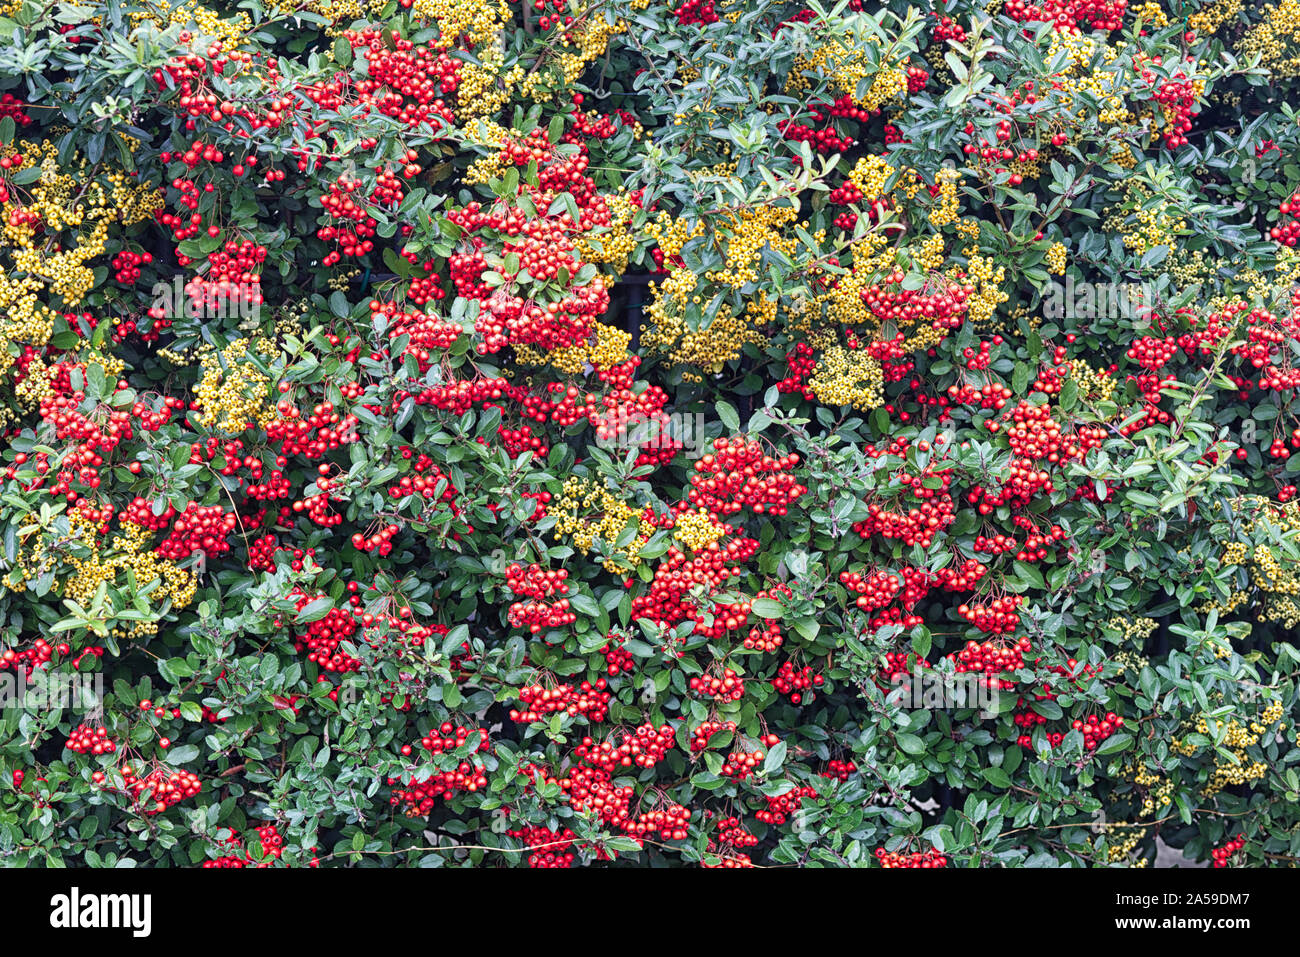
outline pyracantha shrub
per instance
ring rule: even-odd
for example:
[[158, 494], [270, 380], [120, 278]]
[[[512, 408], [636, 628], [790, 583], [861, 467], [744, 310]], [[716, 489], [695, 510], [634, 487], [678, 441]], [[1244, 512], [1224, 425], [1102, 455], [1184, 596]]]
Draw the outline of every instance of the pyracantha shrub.
[[295, 0], [57, 5], [0, 3], [0, 860], [7, 864], [286, 866], [1143, 866], [1162, 843], [1214, 866], [1295, 863], [1300, 854], [1295, 627], [1300, 623], [1300, 285], [1299, 5], [1235, 0], [945, 3], [775, 0]]

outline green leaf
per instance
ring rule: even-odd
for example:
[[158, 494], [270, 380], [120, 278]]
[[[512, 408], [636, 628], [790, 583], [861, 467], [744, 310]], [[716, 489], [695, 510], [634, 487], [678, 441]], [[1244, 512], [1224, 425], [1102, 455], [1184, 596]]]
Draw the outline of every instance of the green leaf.
[[923, 739], [916, 735], [908, 733], [900, 733], [896, 736], [896, 740], [900, 748], [905, 752], [912, 755], [917, 755], [925, 752], [926, 747]]
[[1012, 780], [1008, 774], [1000, 768], [996, 767], [988, 767], [981, 770], [982, 775], [988, 783], [994, 787], [1002, 789], [1009, 789], [1012, 785]]
[[1100, 744], [1095, 752], [1100, 755], [1106, 755], [1125, 750], [1131, 746], [1134, 740], [1131, 734], [1121, 732], [1113, 734]]
[[738, 433], [740, 428], [739, 415], [733, 406], [725, 401], [720, 401], [715, 404], [715, 409], [719, 419], [730, 433]]
[[779, 772], [783, 765], [787, 754], [787, 745], [785, 741], [780, 741], [768, 750], [764, 760], [763, 771], [765, 775], [769, 776]]
[[309, 602], [298, 611], [294, 620], [301, 623], [311, 623], [325, 618], [334, 607], [334, 601], [328, 596], [321, 596]]

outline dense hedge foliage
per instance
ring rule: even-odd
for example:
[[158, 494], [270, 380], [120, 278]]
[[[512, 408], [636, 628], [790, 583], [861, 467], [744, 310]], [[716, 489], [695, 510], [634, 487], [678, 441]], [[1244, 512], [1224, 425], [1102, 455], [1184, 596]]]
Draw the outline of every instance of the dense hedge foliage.
[[[1300, 857], [1296, 652], [1300, 348], [1300, 126], [1300, 3], [1090, 0], [935, 4], [745, 0], [245, 0], [237, 4], [6, 1], [0, 20], [0, 576], [0, 857], [6, 864], [484, 866], [646, 865], [1143, 866], [1160, 840], [1199, 861], [1285, 865]], [[74, 675], [103, 695], [52, 702], [38, 692]]]

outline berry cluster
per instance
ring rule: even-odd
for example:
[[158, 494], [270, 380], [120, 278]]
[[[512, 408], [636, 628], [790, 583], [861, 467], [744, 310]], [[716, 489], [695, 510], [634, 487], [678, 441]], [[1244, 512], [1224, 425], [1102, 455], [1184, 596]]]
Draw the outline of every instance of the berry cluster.
[[509, 713], [511, 720], [523, 723], [542, 722], [545, 715], [563, 712], [572, 717], [582, 715], [592, 722], [601, 722], [607, 717], [611, 693], [606, 690], [605, 678], [599, 678], [593, 683], [584, 681], [578, 686], [561, 684], [549, 689], [539, 685], [526, 686], [519, 691], [520, 709], [511, 709]]
[[876, 849], [875, 854], [882, 868], [940, 868], [948, 866], [948, 858], [933, 848], [922, 852], [903, 854], [889, 851], [882, 847]]
[[744, 681], [732, 668], [726, 668], [721, 675], [713, 675], [693, 676], [688, 683], [691, 691], [703, 697], [710, 697], [720, 701], [737, 701], [744, 697], [745, 691]]
[[1017, 594], [993, 599], [986, 603], [962, 604], [957, 609], [957, 613], [981, 631], [997, 635], [1013, 633], [1018, 627], [1021, 620], [1016, 612], [1023, 600], [1023, 596]]
[[124, 784], [134, 804], [141, 808], [142, 813], [149, 815], [160, 813], [188, 798], [199, 794], [202, 785], [198, 776], [190, 772], [158, 766], [142, 776], [129, 764], [120, 769]]
[[594, 767], [602, 769], [612, 774], [621, 768], [650, 768], [658, 764], [675, 745], [675, 729], [666, 723], [657, 728], [649, 722], [640, 726], [631, 733], [624, 733], [620, 744], [616, 746], [607, 741], [597, 744], [591, 737], [584, 737], [573, 753], [576, 757]]
[[815, 687], [821, 687], [824, 683], [824, 677], [819, 674], [813, 674], [812, 666], [808, 665], [796, 670], [792, 661], [784, 661], [777, 674], [771, 681], [772, 686], [781, 694], [788, 695], [792, 704], [799, 705], [804, 701], [804, 692]]
[[800, 460], [797, 454], [775, 457], [765, 454], [758, 441], [743, 439], [728, 439], [724, 437], [715, 440], [712, 451], [702, 457], [696, 464], [688, 495], [691, 502], [721, 517], [732, 515], [747, 507], [757, 514], [785, 515], [790, 504], [807, 492], [807, 488], [796, 481], [791, 472]]
[[73, 730], [64, 746], [73, 753], [98, 755], [116, 753], [117, 747], [115, 743], [108, 735], [107, 729], [102, 726], [93, 727], [83, 723]]
[[220, 505], [202, 506], [190, 501], [172, 524], [171, 533], [155, 548], [158, 555], [171, 560], [179, 560], [201, 551], [210, 559], [230, 551], [229, 537], [239, 524], [238, 515], [224, 511]]
[[1225, 868], [1230, 866], [1232, 857], [1240, 851], [1245, 845], [1245, 834], [1239, 834], [1234, 838], [1230, 839], [1223, 844], [1212, 849], [1211, 854], [1214, 868]]

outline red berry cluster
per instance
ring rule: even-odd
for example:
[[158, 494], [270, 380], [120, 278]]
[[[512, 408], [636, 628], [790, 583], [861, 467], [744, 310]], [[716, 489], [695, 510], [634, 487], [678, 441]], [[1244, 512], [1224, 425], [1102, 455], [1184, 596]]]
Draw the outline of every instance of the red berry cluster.
[[966, 384], [952, 385], [947, 391], [947, 397], [952, 404], [972, 405], [981, 408], [1000, 411], [1014, 394], [1009, 388], [996, 384], [977, 386]]
[[695, 676], [690, 679], [689, 684], [691, 691], [703, 697], [710, 697], [720, 701], [738, 701], [744, 696], [745, 690], [744, 681], [732, 668], [726, 668], [721, 675], [711, 675]]
[[[440, 771], [427, 778], [419, 778], [403, 783], [394, 778], [389, 778], [388, 783], [393, 789], [390, 799], [391, 806], [400, 807], [410, 817], [427, 816], [435, 805], [437, 799], [459, 791], [474, 792], [486, 788], [487, 780], [482, 768], [468, 760], [461, 760], [453, 770]], [[449, 722], [444, 722], [420, 740], [421, 746], [432, 755], [439, 755], [467, 747], [472, 748], [471, 754], [488, 750], [489, 738], [486, 730], [458, 727]]]
[[691, 731], [690, 751], [695, 752], [705, 751], [709, 746], [710, 739], [716, 735], [726, 732], [734, 733], [737, 727], [734, 721], [723, 722], [715, 720], [710, 720], [699, 725]]
[[916, 668], [931, 668], [930, 662], [917, 656], [914, 652], [897, 652], [891, 651], [884, 654], [877, 681], [878, 686], [888, 690], [894, 686], [899, 676], [908, 676]]
[[865, 611], [870, 611], [888, 606], [903, 588], [903, 583], [898, 575], [882, 570], [864, 576], [861, 572], [846, 571], [840, 573], [840, 581], [849, 591], [859, 593], [855, 605]]
[[[340, 643], [352, 640], [358, 629], [357, 617], [344, 608], [331, 608], [324, 617], [307, 625], [305, 634], [295, 635], [295, 644], [298, 651], [308, 650], [308, 661], [313, 662], [326, 672], [345, 674], [360, 669], [361, 662], [339, 649]], [[296, 591], [289, 596], [294, 602], [299, 613], [313, 602], [327, 596]]]
[[117, 748], [116, 744], [108, 735], [107, 729], [101, 726], [93, 727], [83, 723], [73, 730], [64, 746], [73, 753], [101, 755], [115, 753]]
[[606, 661], [606, 672], [611, 677], [615, 677], [620, 674], [632, 672], [636, 667], [636, 658], [621, 646], [626, 639], [621, 638], [617, 639], [611, 633], [610, 640], [600, 650]]
[[584, 681], [578, 686], [562, 684], [548, 689], [538, 684], [526, 687], [519, 690], [520, 709], [510, 709], [511, 720], [523, 723], [543, 722], [545, 715], [563, 712], [572, 717], [581, 715], [593, 722], [603, 721], [608, 715], [608, 706], [612, 694], [606, 690], [605, 678], [599, 678], [593, 683]]
[[948, 858], [933, 848], [923, 852], [904, 854], [889, 851], [882, 847], [876, 849], [875, 854], [882, 868], [940, 868], [948, 866]]
[[775, 457], [765, 454], [757, 441], [723, 437], [715, 440], [712, 452], [703, 456], [696, 464], [688, 495], [691, 502], [712, 512], [719, 517], [730, 516], [749, 506], [756, 514], [785, 515], [790, 504], [807, 492], [807, 488], [796, 481], [790, 471], [800, 462], [797, 454]]
[[821, 776], [840, 781], [847, 781], [850, 776], [858, 771], [855, 762], [836, 759], [831, 759], [828, 763], [826, 768], [821, 772]]
[[[735, 537], [722, 542], [713, 542], [697, 552], [689, 560], [679, 548], [670, 548], [656, 569], [647, 594], [634, 596], [632, 603], [632, 618], [647, 618], [666, 625], [674, 625], [686, 620], [695, 621], [697, 633], [707, 633], [711, 628], [703, 623], [704, 612], [696, 606], [689, 593], [699, 584], [711, 592], [723, 589], [732, 577], [738, 577], [744, 573], [735, 563], [746, 561], [756, 553], [760, 545], [756, 539]], [[745, 623], [734, 614], [729, 618], [724, 614], [720, 620], [715, 618], [715, 627], [728, 627], [728, 621], [734, 621], [737, 628]]]
[[[254, 860], [251, 851], [246, 850], [238, 835], [232, 832], [230, 837], [216, 842], [223, 850], [228, 849], [237, 852], [204, 861], [201, 867], [208, 869], [241, 869], [250, 865], [259, 868], [269, 867], [282, 856], [285, 841], [274, 824], [254, 828], [262, 848], [262, 859]], [[317, 861], [313, 860], [312, 866], [316, 866]]]
[[[201, 789], [201, 781], [194, 773], [159, 766], [154, 768], [142, 777], [128, 764], [120, 769], [126, 789], [134, 803], [141, 808], [142, 813], [149, 815], [162, 812], [188, 798], [197, 795]], [[147, 791], [148, 803], [140, 806]]]
[[539, 599], [556, 595], [566, 595], [569, 589], [565, 580], [568, 573], [565, 569], [543, 570], [537, 563], [525, 567], [513, 562], [506, 570], [506, 587], [516, 596], [535, 598]]
[[169, 560], [180, 560], [200, 551], [210, 558], [224, 554], [230, 550], [229, 537], [239, 523], [238, 515], [224, 511], [220, 505], [203, 506], [191, 501], [172, 525], [171, 533], [156, 548], [156, 553]]
[[[1142, 79], [1152, 90], [1152, 98], [1159, 104], [1164, 115], [1165, 126], [1163, 135], [1166, 147], [1172, 150], [1189, 143], [1186, 134], [1192, 130], [1192, 114], [1197, 111], [1199, 95], [1196, 85], [1182, 68], [1178, 67], [1172, 70], [1168, 78], [1159, 77], [1154, 71], [1144, 68], [1140, 71]], [[1162, 58], [1157, 56], [1149, 60], [1153, 65], [1160, 66]], [[1123, 0], [1114, 0], [1122, 8]]]
[[813, 673], [812, 667], [807, 665], [796, 671], [792, 661], [785, 661], [781, 666], [771, 683], [778, 693], [788, 695], [792, 704], [798, 705], [803, 702], [804, 692], [814, 687], [820, 687], [825, 683], [822, 675]]
[[1015, 682], [995, 677], [1020, 670], [1025, 664], [1023, 656], [1031, 647], [1029, 639], [1022, 637], [1019, 641], [1009, 646], [992, 641], [981, 643], [971, 641], [951, 658], [955, 661], [957, 673], [975, 673], [984, 675], [992, 689], [1011, 690]]
[[797, 786], [781, 795], [765, 797], [767, 807], [755, 813], [755, 817], [772, 826], [780, 826], [788, 820], [789, 816], [799, 809], [804, 799], [815, 798], [817, 794], [816, 790], [809, 786]]
[[739, 781], [744, 781], [762, 767], [767, 754], [760, 750], [750, 752], [742, 751], [734, 751], [727, 756], [719, 775]]
[[115, 280], [125, 285], [132, 285], [138, 280], [141, 274], [140, 266], [152, 263], [153, 258], [151, 254], [147, 252], [136, 253], [130, 250], [122, 250], [115, 255], [111, 263]]
[[[877, 535], [909, 545], [931, 546], [935, 536], [950, 526], [956, 517], [955, 505], [948, 491], [952, 481], [951, 468], [936, 468], [936, 463], [928, 463], [919, 469], [918, 475], [908, 471], [907, 457], [913, 445], [910, 439], [900, 438], [883, 451], [867, 445], [864, 451], [877, 460], [880, 468], [888, 468], [892, 472], [891, 487], [900, 487], [897, 497], [889, 502], [870, 501], [868, 505], [868, 518], [854, 524], [853, 528], [863, 539]], [[916, 442], [914, 451], [921, 456], [929, 455], [931, 448], [929, 442]], [[901, 459], [903, 464], [893, 464], [893, 459]]]
[[735, 848], [745, 848], [757, 846], [759, 842], [758, 838], [744, 828], [740, 819], [734, 816], [718, 819], [717, 826], [719, 843]]
[[1018, 21], [1052, 23], [1055, 29], [1062, 32], [1085, 31], [1089, 29], [1115, 30], [1121, 27], [1124, 13], [1127, 7], [1127, 0], [1044, 0], [1040, 3], [1027, 3], [1023, 0], [1009, 0], [1000, 11]]
[[537, 634], [546, 629], [561, 628], [576, 621], [576, 614], [570, 610], [569, 599], [560, 599], [554, 602], [536, 601], [532, 600], [513, 603], [508, 610], [508, 620], [513, 627], [527, 627], [530, 633]]
[[1001, 598], [993, 599], [986, 603], [962, 604], [957, 609], [958, 614], [980, 630], [992, 634], [1010, 634], [1018, 628], [1021, 619], [1016, 612], [1023, 600], [1023, 596], [1012, 595]]
[[1211, 853], [1214, 868], [1225, 868], [1231, 866], [1231, 858], [1245, 846], [1245, 834], [1239, 834], [1233, 838], [1223, 844], [1212, 849]]
[[653, 724], [647, 723], [640, 726], [632, 733], [623, 733], [621, 742], [617, 747], [607, 741], [598, 744], [591, 737], [584, 737], [574, 752], [575, 756], [589, 764], [613, 774], [619, 769], [633, 767], [650, 768], [658, 764], [675, 745], [675, 731], [671, 725], [665, 724], [657, 728]]
[[[953, 281], [935, 281], [926, 277], [919, 288], [908, 288], [902, 284], [908, 279], [904, 270], [897, 269], [877, 282], [863, 289], [860, 294], [863, 301], [879, 320], [897, 325], [901, 322], [925, 322], [937, 329], [953, 330], [959, 327], [964, 320], [968, 306], [967, 301], [975, 290], [974, 286]], [[892, 291], [886, 286], [897, 286]]]
[[633, 787], [613, 785], [610, 772], [575, 764], [567, 769], [563, 778], [548, 780], [559, 785], [568, 798], [572, 807], [579, 812], [594, 811], [599, 821], [606, 825], [619, 828], [635, 838], [649, 838], [658, 835], [665, 840], [685, 840], [691, 811], [680, 805], [669, 803], [653, 810], [645, 811], [633, 818], [629, 804], [636, 791]]
[[522, 828], [506, 831], [507, 835], [522, 840], [526, 847], [537, 849], [529, 856], [529, 868], [551, 868], [566, 869], [571, 867], [576, 857], [570, 849], [577, 836], [567, 827], [562, 832], [539, 826], [529, 825]]
[[1075, 730], [1079, 730], [1083, 736], [1085, 749], [1092, 752], [1104, 741], [1124, 726], [1124, 719], [1113, 712], [1109, 712], [1099, 719], [1097, 715], [1090, 715], [1083, 719], [1075, 719], [1070, 726]]
[[[25, 675], [29, 677], [35, 669], [45, 667], [52, 659], [55, 648], [43, 639], [38, 638], [33, 640], [32, 645], [21, 651], [11, 648], [5, 648], [0, 654], [0, 671], [12, 668], [16, 671], [21, 668]], [[67, 646], [60, 646], [61, 653], [67, 653], [61, 650]]]
[[[1285, 246], [1294, 247], [1300, 239], [1300, 190], [1299, 189], [1279, 205], [1279, 223], [1269, 229], [1269, 236], [1278, 243]], [[1292, 217], [1285, 220], [1281, 217]]]

